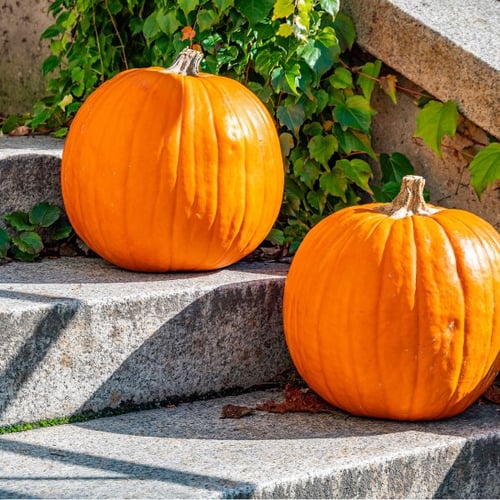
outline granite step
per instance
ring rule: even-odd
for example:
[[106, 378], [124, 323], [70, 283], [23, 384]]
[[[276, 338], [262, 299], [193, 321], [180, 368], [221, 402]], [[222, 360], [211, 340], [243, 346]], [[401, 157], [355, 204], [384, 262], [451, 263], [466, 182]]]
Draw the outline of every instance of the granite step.
[[0, 498], [500, 498], [500, 411], [498, 406], [475, 404], [460, 416], [445, 421], [418, 423], [405, 423], [357, 418], [338, 411], [325, 414], [297, 413], [273, 414], [259, 411], [240, 419], [220, 419], [223, 406], [229, 404], [253, 407], [259, 402], [281, 399], [278, 392], [263, 391], [185, 404], [84, 422], [0, 435]]
[[223, 270], [199, 273], [144, 274], [121, 270], [98, 258], [68, 257], [32, 263], [11, 262], [0, 266], [0, 427], [120, 408], [132, 408], [168, 400], [192, 398], [236, 388], [245, 389], [268, 381], [291, 366], [282, 329], [281, 309], [283, 287], [288, 265], [279, 263], [241, 262]]

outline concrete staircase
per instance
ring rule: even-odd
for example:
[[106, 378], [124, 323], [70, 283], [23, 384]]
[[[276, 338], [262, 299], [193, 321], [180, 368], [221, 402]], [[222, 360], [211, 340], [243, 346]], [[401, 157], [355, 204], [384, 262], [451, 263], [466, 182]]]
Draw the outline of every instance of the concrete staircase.
[[[300, 413], [274, 414], [258, 411], [239, 419], [221, 418], [223, 406], [230, 404], [254, 408], [259, 402], [284, 397], [275, 383], [291, 366], [282, 331], [281, 298], [288, 266], [284, 263], [242, 262], [221, 271], [202, 273], [143, 274], [122, 271], [97, 258], [72, 257], [33, 263], [11, 263], [0, 266], [0, 498], [500, 498], [500, 406], [476, 403], [459, 417], [439, 422], [405, 423], [355, 418], [340, 411], [322, 414]], [[472, 14], [467, 0], [451, 0], [434, 4], [412, 0], [349, 0], [342, 4], [356, 22], [359, 41], [364, 48], [441, 99], [454, 98], [466, 115], [494, 135], [498, 135], [498, 84], [481, 91], [469, 84], [498, 82], [500, 65], [493, 50], [499, 39], [489, 27], [500, 15], [496, 0], [477, 0]], [[63, 141], [46, 137], [0, 138], [0, 214], [30, 208], [43, 199], [61, 206], [59, 171]], [[14, 432], [15, 426], [79, 416], [90, 420]], [[499, 202], [493, 189], [483, 197], [484, 213], [497, 226]], [[425, 158], [421, 163], [427, 177], [436, 171]], [[374, 124], [380, 139], [388, 131], [381, 122]], [[490, 41], [474, 44], [479, 31]], [[460, 61], [460, 71], [450, 71], [455, 61]], [[437, 86], [435, 62], [441, 70]]]

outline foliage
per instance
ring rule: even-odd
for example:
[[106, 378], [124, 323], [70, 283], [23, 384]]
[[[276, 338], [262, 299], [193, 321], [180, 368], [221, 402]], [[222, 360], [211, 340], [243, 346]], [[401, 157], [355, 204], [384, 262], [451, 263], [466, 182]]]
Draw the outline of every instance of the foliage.
[[[43, 64], [44, 74], [54, 74], [48, 81], [49, 96], [36, 105], [31, 127], [44, 126], [57, 129], [56, 135], [65, 135], [70, 120], [82, 102], [98, 84], [125, 68], [151, 65], [168, 66], [180, 49], [189, 44], [201, 47], [205, 55], [202, 67], [207, 72], [224, 74], [241, 81], [260, 97], [275, 118], [286, 163], [286, 193], [280, 220], [270, 236], [273, 241], [294, 248], [309, 228], [329, 212], [370, 198], [372, 170], [366, 160], [367, 156], [377, 158], [370, 144], [370, 124], [375, 111], [370, 106], [370, 84], [363, 76], [356, 80], [345, 66], [345, 51], [352, 47], [355, 35], [352, 21], [339, 10], [339, 0], [261, 0], [257, 2], [242, 0], [157, 0], [153, 3], [142, 0], [108, 0], [104, 1], [54, 0], [49, 8], [56, 21], [41, 36], [50, 40], [51, 54]], [[366, 72], [377, 76], [381, 64], [367, 63]]]
[[1, 217], [8, 223], [9, 229], [0, 227], [0, 262], [10, 259], [25, 261], [34, 261], [51, 246], [68, 238], [72, 232], [71, 227], [62, 216], [60, 209], [43, 201], [35, 206], [28, 212], [16, 211]]
[[[43, 62], [43, 72], [48, 78], [48, 96], [35, 105], [33, 117], [27, 123], [32, 130], [53, 131], [56, 136], [65, 136], [72, 118], [85, 98], [101, 83], [124, 69], [145, 66], [168, 66], [179, 51], [187, 45], [202, 49], [205, 55], [202, 67], [205, 71], [227, 75], [244, 83], [261, 98], [275, 118], [285, 159], [286, 191], [280, 218], [269, 236], [270, 241], [293, 252], [309, 228], [330, 212], [371, 199], [383, 200], [395, 191], [394, 178], [382, 177], [382, 187], [374, 186], [368, 158], [379, 160], [370, 143], [370, 127], [374, 111], [369, 103], [373, 90], [377, 85], [396, 103], [397, 81], [395, 75], [380, 76], [382, 62], [373, 60], [358, 67], [350, 65], [350, 52], [356, 35], [350, 19], [339, 11], [339, 0], [154, 0], [52, 0], [49, 9], [56, 21], [41, 36], [50, 42], [51, 55]], [[454, 104], [433, 101], [421, 112], [416, 133], [440, 155], [440, 143], [443, 135], [454, 135], [456, 108]], [[492, 156], [477, 156], [474, 166], [473, 185], [478, 194], [493, 180], [500, 176], [498, 169], [484, 167]], [[392, 164], [406, 172], [408, 162], [393, 154]], [[15, 124], [13, 120], [3, 126], [9, 129]]]

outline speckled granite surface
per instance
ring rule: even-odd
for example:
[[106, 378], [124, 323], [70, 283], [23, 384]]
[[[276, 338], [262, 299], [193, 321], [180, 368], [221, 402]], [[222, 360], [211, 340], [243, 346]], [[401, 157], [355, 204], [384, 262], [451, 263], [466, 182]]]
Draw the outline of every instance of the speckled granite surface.
[[290, 365], [282, 329], [281, 310], [283, 285], [288, 266], [284, 264], [242, 263], [215, 272], [191, 273], [142, 274], [121, 270], [99, 259], [73, 257], [32, 263], [9, 263], [0, 267], [0, 426], [34, 421], [124, 405], [136, 405], [239, 387], [247, 387], [266, 381]]
[[500, 491], [498, 472], [500, 465], [500, 408], [493, 405], [475, 405], [461, 415], [446, 421], [427, 423], [402, 423], [355, 418], [340, 412], [328, 414], [272, 414], [261, 412], [239, 419], [220, 419], [221, 409], [226, 403], [253, 406], [258, 402], [280, 398], [280, 392], [260, 392], [95, 420], [75, 425], [66, 425], [0, 436], [0, 498], [11, 498], [292, 498], [422, 498], [441, 497], [464, 498], [498, 498]]

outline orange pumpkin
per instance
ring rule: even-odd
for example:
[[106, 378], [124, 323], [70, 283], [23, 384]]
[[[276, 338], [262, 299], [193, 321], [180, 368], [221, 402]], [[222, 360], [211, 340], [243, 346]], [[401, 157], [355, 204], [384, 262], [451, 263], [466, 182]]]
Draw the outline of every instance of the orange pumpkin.
[[127, 70], [115, 76], [92, 93], [79, 110], [71, 126], [64, 148], [62, 162], [62, 191], [64, 204], [72, 226], [85, 243], [99, 255], [120, 267], [141, 271], [202, 270], [214, 269], [230, 265], [253, 251], [268, 234], [278, 214], [282, 202], [284, 174], [281, 152], [275, 124], [262, 102], [246, 87], [232, 79], [198, 72], [202, 53], [186, 48], [169, 69], [157, 67]]
[[458, 414], [475, 401], [493, 380], [500, 367], [500, 238], [498, 232], [485, 221], [469, 212], [426, 205], [423, 199], [424, 178], [409, 175], [403, 179], [401, 192], [391, 204], [376, 203], [346, 208], [324, 219], [308, 233], [292, 262], [284, 291], [284, 325], [287, 344], [296, 368], [311, 388], [330, 403], [355, 415], [403, 420], [440, 419]]

